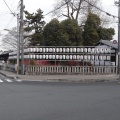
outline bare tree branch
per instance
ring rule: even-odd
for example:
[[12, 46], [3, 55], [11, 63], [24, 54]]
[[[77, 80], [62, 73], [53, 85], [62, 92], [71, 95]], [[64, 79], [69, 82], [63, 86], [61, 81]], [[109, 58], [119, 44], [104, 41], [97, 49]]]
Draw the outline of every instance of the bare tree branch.
[[[54, 14], [52, 15], [59, 16], [67, 17], [67, 18], [76, 20], [79, 24], [83, 23], [83, 20], [85, 21], [86, 19], [81, 19], [81, 17], [87, 18], [88, 13], [91, 12], [96, 14], [100, 16], [98, 17], [102, 17], [103, 13], [101, 16], [101, 12], [98, 8], [97, 10], [97, 6], [99, 8], [101, 8], [101, 5], [100, 0], [57, 0], [53, 11], [55, 12], [51, 12]], [[102, 20], [104, 20], [103, 18]]]
[[[8, 50], [17, 50], [17, 41], [18, 43], [17, 38], [17, 28], [15, 27], [11, 29], [8, 33], [9, 34], [7, 34], [2, 37], [2, 47]], [[27, 44], [29, 40], [28, 39], [24, 39], [24, 44]], [[26, 33], [25, 33], [26, 35], [28, 34]]]

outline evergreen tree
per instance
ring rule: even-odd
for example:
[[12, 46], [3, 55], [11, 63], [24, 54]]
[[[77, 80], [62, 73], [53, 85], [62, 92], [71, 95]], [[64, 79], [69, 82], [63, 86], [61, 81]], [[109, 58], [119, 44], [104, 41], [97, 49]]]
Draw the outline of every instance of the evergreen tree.
[[61, 28], [61, 26], [58, 20], [57, 19], [53, 19], [47, 24], [46, 25], [44, 28], [44, 32], [45, 44], [47, 46], [62, 46], [66, 45], [67, 42], [69, 42], [68, 39], [69, 37], [66, 33], [65, 35]]
[[78, 46], [82, 45], [82, 30], [79, 26], [76, 20], [68, 19], [64, 20], [61, 22], [61, 24], [62, 28], [64, 32], [64, 33], [68, 34], [69, 38], [69, 42], [71, 46]]
[[83, 34], [83, 45], [87, 46], [91, 46], [97, 44], [95, 43], [99, 42], [100, 39], [109, 40], [113, 39], [113, 34], [114, 36], [115, 32], [113, 28], [104, 28], [99, 25], [101, 25], [101, 21], [99, 17], [100, 16], [95, 15], [97, 14], [90, 13], [89, 14], [85, 23]]
[[82, 31], [78, 25], [76, 21], [68, 19], [66, 20], [62, 20], [64, 21], [60, 22], [56, 19], [51, 20], [45, 27], [44, 30], [45, 41], [45, 45], [54, 46], [52, 45], [56, 46], [54, 45], [63, 46], [76, 46], [81, 45], [82, 41]]
[[91, 46], [98, 42], [99, 40], [99, 36], [97, 32], [97, 30], [100, 24], [100, 19], [97, 15], [90, 13], [89, 13], [88, 17], [85, 23], [83, 35], [83, 40], [84, 38], [83, 43], [83, 45], [87, 46]]
[[97, 31], [100, 39], [107, 40], [112, 40], [113, 38], [114, 33], [115, 35], [115, 30], [112, 28], [105, 28], [99, 27]]
[[41, 9], [38, 9], [36, 13], [30, 13], [27, 11], [25, 11], [25, 16], [26, 20], [25, 20], [27, 24], [27, 25], [24, 30], [25, 30], [25, 31], [30, 33], [31, 34], [27, 36], [25, 36], [29, 38], [30, 44], [30, 45], [34, 45], [32, 46], [39, 44], [39, 45], [43, 45], [44, 43], [43, 30], [44, 24], [45, 26], [45, 21], [43, 20], [44, 16], [43, 18], [43, 13]]

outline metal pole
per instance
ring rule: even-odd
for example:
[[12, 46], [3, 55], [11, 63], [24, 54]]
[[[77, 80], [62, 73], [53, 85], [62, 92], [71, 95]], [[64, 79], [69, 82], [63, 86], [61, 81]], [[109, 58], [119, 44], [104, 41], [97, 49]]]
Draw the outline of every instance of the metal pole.
[[55, 46], [55, 67], [56, 65], [56, 44]]
[[120, 0], [119, 0], [118, 5], [118, 69], [119, 81], [120, 79]]
[[19, 62], [20, 56], [19, 58], [20, 54], [20, 46], [19, 33], [19, 14], [17, 14], [17, 76], [18, 78], [19, 70]]
[[20, 17], [21, 21], [20, 24], [21, 22], [20, 27], [20, 32], [21, 46], [21, 74], [24, 75], [24, 40], [23, 31], [24, 33], [23, 26], [24, 23], [23, 18], [23, 8], [24, 10], [23, 4], [23, 0], [21, 0], [21, 6]]

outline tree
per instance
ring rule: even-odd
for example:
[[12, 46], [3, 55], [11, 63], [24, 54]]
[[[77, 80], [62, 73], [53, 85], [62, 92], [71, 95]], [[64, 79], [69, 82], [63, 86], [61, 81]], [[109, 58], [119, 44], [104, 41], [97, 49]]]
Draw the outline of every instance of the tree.
[[97, 14], [90, 13], [89, 14], [85, 23], [83, 35], [83, 39], [84, 39], [83, 41], [83, 45], [87, 46], [91, 46], [95, 44], [101, 39], [107, 40], [111, 40], [112, 39], [114, 34], [115, 34], [115, 32], [113, 28], [105, 28], [101, 27], [101, 21], [99, 17], [100, 16], [95, 15]]
[[2, 38], [2, 45], [4, 49], [11, 50], [17, 50], [17, 28], [15, 27], [13, 28], [9, 31], [8, 30], [8, 34], [4, 35]]
[[45, 41], [45, 45], [48, 45], [53, 46], [51, 45], [57, 46], [55, 45], [62, 46], [76, 46], [81, 45], [82, 41], [82, 31], [78, 25], [76, 21], [70, 19], [64, 20], [61, 22], [60, 22], [56, 19], [51, 20], [45, 27], [44, 30]]
[[69, 38], [70, 45], [74, 46], [78, 46], [82, 45], [82, 30], [79, 26], [77, 22], [75, 20], [67, 19], [65, 21], [64, 19], [61, 23], [62, 28], [64, 32], [64, 33], [68, 34]]
[[89, 46], [93, 45], [99, 41], [99, 36], [97, 32], [98, 27], [99, 29], [100, 23], [100, 19], [97, 15], [90, 13], [89, 14], [85, 23], [83, 35], [83, 40], [84, 38], [83, 43], [83, 45], [88, 46]]
[[[7, 34], [2, 37], [2, 47], [7, 50], [13, 50], [13, 51], [17, 50], [17, 46], [18, 48], [17, 44], [18, 40], [17, 27], [14, 27], [10, 30], [8, 30], [8, 34]], [[24, 46], [28, 45], [29, 41], [28, 39], [24, 39], [23, 44]], [[24, 35], [27, 35], [27, 33], [24, 33]]]
[[113, 38], [114, 33], [115, 35], [115, 30], [112, 28], [105, 28], [99, 27], [97, 31], [100, 39], [107, 40], [112, 40]]
[[44, 43], [43, 30], [44, 24], [45, 26], [45, 21], [42, 19], [44, 18], [43, 15], [43, 11], [40, 9], [38, 9], [36, 13], [30, 13], [27, 11], [25, 11], [25, 16], [26, 20], [25, 20], [27, 24], [27, 25], [24, 29], [26, 32], [33, 33], [27, 36], [24, 36], [28, 38], [29, 38], [30, 44], [30, 45], [34, 45], [32, 46], [39, 44], [39, 45], [43, 45]]
[[61, 26], [58, 20], [57, 19], [53, 19], [47, 24], [46, 25], [44, 28], [44, 32], [45, 44], [47, 46], [63, 46], [69, 44], [69, 40], [68, 42], [69, 39], [69, 36], [65, 33], [64, 32], [61, 28]]
[[105, 14], [102, 12], [100, 11], [103, 10], [101, 3], [101, 0], [56, 0], [56, 4], [55, 4], [53, 12], [52, 12], [54, 16], [57, 16], [58, 18], [61, 17], [66, 17], [67, 19], [71, 19], [76, 20], [79, 24], [79, 26], [84, 26], [85, 22], [87, 17], [90, 12], [96, 14], [100, 17], [102, 25], [101, 23], [102, 26], [108, 25], [107, 26], [114, 20], [111, 20], [108, 16], [110, 15]]
[[[100, 4], [99, 5], [99, 0], [57, 0], [56, 3], [54, 10], [54, 15], [57, 15], [59, 17], [64, 16], [62, 17], [67, 17], [67, 19], [70, 19], [75, 20], [79, 22], [81, 15], [85, 14], [84, 15], [86, 16], [89, 12], [93, 12], [97, 11], [98, 13], [98, 10], [93, 6], [99, 6]], [[91, 4], [93, 5], [90, 5]]]

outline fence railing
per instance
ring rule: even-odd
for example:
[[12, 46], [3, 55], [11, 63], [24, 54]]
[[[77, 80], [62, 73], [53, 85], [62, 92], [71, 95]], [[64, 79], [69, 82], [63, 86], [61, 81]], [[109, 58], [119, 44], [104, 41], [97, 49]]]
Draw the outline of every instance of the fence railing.
[[31, 66], [27, 65], [26, 67], [25, 65], [25, 74], [34, 74], [38, 75], [43, 74], [117, 74], [117, 67], [115, 66], [93, 66], [95, 67], [91, 66]]

